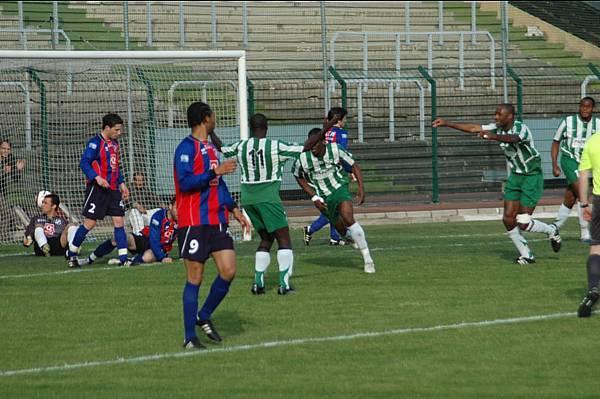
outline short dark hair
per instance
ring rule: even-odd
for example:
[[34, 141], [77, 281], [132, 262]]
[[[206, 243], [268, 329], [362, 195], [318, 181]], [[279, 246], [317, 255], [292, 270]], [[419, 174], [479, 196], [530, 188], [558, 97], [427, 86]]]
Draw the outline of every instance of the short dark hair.
[[59, 207], [60, 203], [60, 202], [59, 198], [57, 194], [52, 193], [45, 196], [44, 198], [48, 198], [51, 199], [52, 205], [56, 205], [57, 209]]
[[174, 206], [175, 204], [176, 206], [176, 197], [174, 194], [170, 200], [170, 204]]
[[112, 129], [115, 125], [119, 124], [123, 124], [123, 121], [121, 117], [117, 114], [113, 113], [109, 113], [109, 114], [104, 115], [102, 119], [102, 131], [107, 126]]
[[585, 101], [589, 101], [591, 102], [593, 107], [595, 107], [595, 99], [590, 96], [585, 96], [580, 100], [580, 104], [584, 102]]
[[510, 114], [515, 115], [516, 113], [515, 108], [512, 104], [508, 103], [501, 103], [499, 106], [499, 107], [504, 109], [510, 113]]
[[308, 137], [310, 137], [317, 134], [321, 133], [322, 129], [320, 128], [314, 128], [310, 130], [308, 134]]
[[209, 118], [213, 112], [209, 105], [205, 103], [201, 102], [194, 102], [188, 107], [187, 112], [187, 117], [188, 127], [192, 128], [203, 123], [206, 118]]
[[268, 123], [267, 119], [265, 115], [260, 113], [258, 113], [253, 115], [250, 119], [249, 124], [252, 131], [258, 130], [265, 131], [268, 129]]
[[341, 107], [333, 107], [328, 111], [327, 118], [328, 120], [332, 120], [336, 116], [338, 120], [342, 120], [348, 113], [348, 112], [345, 108]]

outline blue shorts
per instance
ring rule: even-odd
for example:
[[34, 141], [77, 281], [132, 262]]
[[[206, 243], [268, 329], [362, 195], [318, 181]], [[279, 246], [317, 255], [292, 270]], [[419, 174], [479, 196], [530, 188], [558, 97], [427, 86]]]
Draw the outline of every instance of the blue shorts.
[[228, 225], [202, 225], [198, 226], [189, 226], [178, 229], [178, 244], [181, 258], [204, 263], [210, 256], [211, 252], [216, 252], [221, 250], [234, 249], [233, 240], [228, 230]]
[[101, 187], [96, 184], [91, 184], [87, 186], [86, 193], [86, 201], [84, 204], [82, 214], [87, 218], [95, 220], [101, 220], [106, 216], [124, 216], [124, 205], [122, 201], [122, 195], [120, 191]]

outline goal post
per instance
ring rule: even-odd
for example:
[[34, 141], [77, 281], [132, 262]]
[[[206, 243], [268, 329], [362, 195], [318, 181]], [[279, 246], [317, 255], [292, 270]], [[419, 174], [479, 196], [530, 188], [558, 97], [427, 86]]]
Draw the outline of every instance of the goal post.
[[[216, 130], [226, 143], [248, 137], [248, 107], [245, 51], [0, 51], [0, 112], [3, 116], [0, 139], [9, 141], [11, 154], [1, 162], [12, 164], [0, 177], [0, 218], [8, 222], [0, 233], [0, 243], [19, 242], [22, 236], [22, 223], [16, 215], [22, 209], [29, 217], [36, 214], [35, 196], [41, 189], [57, 193], [66, 209], [78, 220], [84, 200], [85, 178], [78, 165], [86, 142], [101, 130], [102, 115], [116, 112], [124, 121], [123, 133], [119, 139], [122, 171], [132, 194], [131, 204], [138, 203], [148, 208], [165, 204], [174, 193], [172, 157], [177, 144], [190, 133], [186, 117], [187, 106], [195, 101], [206, 101], [218, 116]], [[112, 237], [111, 221], [108, 217], [91, 234], [91, 240]], [[226, 175], [226, 181], [235, 197], [239, 195], [239, 174]], [[141, 174], [145, 183], [145, 188], [135, 186], [132, 178]], [[240, 228], [234, 228], [234, 235], [241, 237]]]

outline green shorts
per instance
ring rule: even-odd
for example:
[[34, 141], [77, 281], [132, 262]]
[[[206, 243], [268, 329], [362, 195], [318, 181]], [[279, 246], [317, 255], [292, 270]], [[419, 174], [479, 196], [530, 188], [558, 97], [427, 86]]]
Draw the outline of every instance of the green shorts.
[[281, 228], [288, 227], [288, 220], [283, 205], [280, 203], [260, 203], [244, 206], [244, 209], [248, 215], [253, 226], [256, 231], [265, 230], [269, 233], [271, 233]]
[[507, 201], [519, 201], [525, 207], [531, 208], [536, 206], [542, 195], [543, 191], [543, 174], [541, 173], [530, 175], [524, 175], [513, 173], [511, 173], [505, 185], [504, 200]]
[[577, 182], [579, 175], [578, 171], [579, 163], [574, 159], [564, 155], [561, 155], [560, 165], [569, 186], [574, 183]]
[[348, 184], [343, 185], [333, 193], [329, 196], [325, 198], [325, 202], [327, 209], [325, 215], [332, 224], [336, 223], [339, 217], [339, 207], [342, 202], [347, 201], [351, 201], [352, 199], [348, 189]]

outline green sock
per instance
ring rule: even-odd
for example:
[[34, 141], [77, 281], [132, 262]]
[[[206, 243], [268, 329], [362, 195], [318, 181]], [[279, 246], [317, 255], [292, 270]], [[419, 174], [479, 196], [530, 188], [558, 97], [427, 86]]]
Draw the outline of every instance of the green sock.
[[255, 271], [255, 284], [260, 287], [264, 287], [264, 272], [261, 272]]
[[286, 279], [289, 268], [279, 272], [279, 285], [284, 288], [289, 289], [289, 285], [287, 279]]

